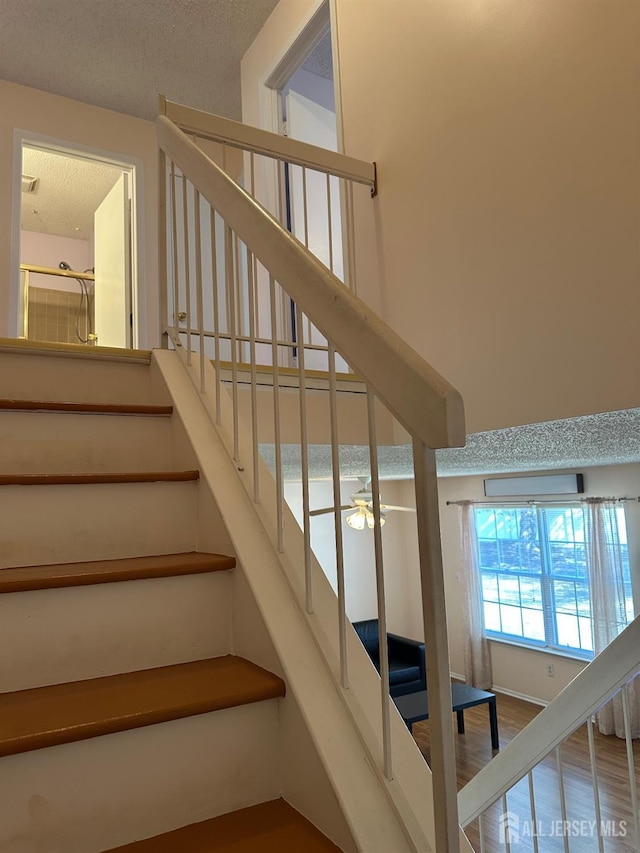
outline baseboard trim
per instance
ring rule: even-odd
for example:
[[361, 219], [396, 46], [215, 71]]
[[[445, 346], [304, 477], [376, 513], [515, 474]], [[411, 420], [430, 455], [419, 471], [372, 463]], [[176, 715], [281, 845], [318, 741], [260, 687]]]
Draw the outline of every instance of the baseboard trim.
[[491, 689], [493, 692], [502, 694], [525, 701], [529, 703], [544, 707], [549, 704], [549, 701], [540, 699], [541, 698], [525, 694], [497, 685], [493, 685]]
[[[548, 705], [549, 701], [525, 694], [497, 685], [492, 685], [491, 690], [493, 692], [503, 694], [515, 698], [540, 706], [544, 707]], [[451, 671], [450, 678], [465, 682], [465, 675]]]

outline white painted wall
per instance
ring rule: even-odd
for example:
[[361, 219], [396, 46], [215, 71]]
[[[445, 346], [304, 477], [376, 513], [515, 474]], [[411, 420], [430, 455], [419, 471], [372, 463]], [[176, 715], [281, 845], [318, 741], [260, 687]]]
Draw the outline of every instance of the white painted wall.
[[[359, 292], [416, 349], [464, 394], [470, 432], [635, 406], [640, 402], [639, 256], [637, 251], [639, 114], [637, 108], [639, 5], [632, 0], [581, 4], [544, 0], [534, 3], [443, 0], [389, 4], [378, 0], [333, 0], [341, 85], [343, 140], [346, 153], [377, 162], [380, 192], [374, 203], [380, 229], [376, 242], [366, 241], [362, 254], [377, 257], [384, 274], [384, 295], [368, 292], [369, 276], [360, 279]], [[312, 0], [281, 0], [242, 62], [243, 120], [267, 127], [268, 102], [259, 100], [264, 78], [317, 3]]]
[[[367, 528], [362, 531], [353, 530], [344, 520], [348, 512], [342, 512], [343, 555], [345, 571], [346, 611], [351, 622], [376, 617], [378, 613], [373, 532]], [[387, 619], [390, 632], [407, 635], [410, 609], [408, 576], [411, 569], [406, 557], [403, 517], [405, 513], [389, 512], [383, 530], [383, 556], [386, 578]], [[311, 547], [329, 580], [333, 589], [337, 592], [337, 569], [335, 545], [335, 527], [333, 513], [314, 517], [311, 521]], [[310, 508], [315, 509], [333, 505], [333, 489], [332, 482], [310, 482]], [[285, 483], [285, 498], [297, 521], [302, 526], [302, 494], [301, 483]], [[381, 490], [385, 502], [396, 505], [401, 491], [401, 484], [385, 480]], [[342, 505], [348, 504], [350, 495], [363, 487], [358, 480], [345, 480], [341, 482]]]
[[335, 97], [333, 81], [299, 68], [290, 80], [284, 93], [290, 89], [304, 96], [325, 109], [335, 113]]
[[138, 158], [142, 163], [142, 197], [137, 199], [143, 210], [143, 228], [138, 237], [138, 251], [142, 262], [141, 295], [142, 320], [140, 346], [150, 346], [159, 344], [159, 318], [157, 275], [157, 147], [153, 123], [0, 80], [0, 102], [3, 108], [0, 117], [0, 318], [0, 335], [15, 336], [15, 328], [9, 328], [9, 283], [16, 272], [11, 269], [12, 189], [14, 159], [22, 156], [20, 151], [14, 151], [14, 129], [49, 137], [79, 146], [109, 151], [121, 155], [123, 159]]
[[[93, 260], [88, 241], [23, 230], [20, 233], [20, 245], [21, 249], [20, 258], [21, 263], [58, 268], [59, 262], [63, 260], [69, 263], [74, 271], [83, 271], [93, 266]], [[76, 280], [58, 276], [47, 276], [30, 273], [30, 286], [42, 287], [69, 292], [79, 292], [79, 286]]]

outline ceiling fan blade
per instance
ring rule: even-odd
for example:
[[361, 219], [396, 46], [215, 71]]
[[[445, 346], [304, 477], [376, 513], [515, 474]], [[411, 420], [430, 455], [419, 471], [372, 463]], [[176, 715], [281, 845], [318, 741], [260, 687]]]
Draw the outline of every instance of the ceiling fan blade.
[[412, 512], [416, 512], [415, 508], [399, 506], [391, 505], [380, 505], [381, 510], [390, 510], [397, 511]]
[[[330, 507], [321, 508], [313, 510], [310, 510], [309, 515], [311, 516], [315, 516], [323, 514], [333, 513], [335, 511], [335, 507], [332, 506]], [[338, 511], [343, 511], [353, 509], [357, 508], [351, 504], [338, 507]]]

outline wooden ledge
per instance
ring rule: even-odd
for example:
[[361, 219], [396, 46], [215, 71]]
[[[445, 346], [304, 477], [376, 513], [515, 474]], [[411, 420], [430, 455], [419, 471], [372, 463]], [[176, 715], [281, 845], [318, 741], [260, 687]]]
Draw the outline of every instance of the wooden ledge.
[[286, 686], [281, 678], [242, 658], [228, 655], [222, 657], [57, 685], [29, 689], [0, 695], [0, 757], [95, 737], [284, 696]]
[[0, 410], [15, 411], [52, 412], [88, 414], [125, 415], [148, 416], [171, 416], [174, 408], [170, 405], [107, 404], [50, 401], [30, 400], [0, 399]]
[[0, 486], [71, 485], [109, 484], [128, 483], [172, 482], [195, 481], [199, 479], [199, 471], [195, 470], [181, 471], [139, 472], [88, 474], [41, 474], [19, 475], [8, 474], [0, 475]]
[[230, 570], [236, 566], [235, 557], [215, 554], [188, 552], [184, 553], [96, 561], [20, 567], [0, 569], [0, 594], [106, 583], [207, 573]]
[[321, 853], [328, 851], [339, 853], [340, 849], [282, 798], [225, 814], [209, 820], [183, 827], [168, 833], [113, 849], [105, 853], [202, 853], [222, 853], [227, 850], [236, 853]]
[[16, 354], [25, 354], [88, 358], [98, 360], [119, 361], [149, 365], [151, 360], [151, 350], [141, 350], [77, 344], [60, 343], [0, 337], [0, 351], [12, 352]]

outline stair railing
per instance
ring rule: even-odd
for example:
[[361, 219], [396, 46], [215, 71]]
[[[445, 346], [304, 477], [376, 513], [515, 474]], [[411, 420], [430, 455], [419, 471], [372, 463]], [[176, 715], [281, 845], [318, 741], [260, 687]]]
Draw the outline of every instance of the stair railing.
[[[423, 813], [431, 808], [436, 848], [443, 853], [459, 851], [455, 759], [450, 698], [450, 678], [434, 449], [464, 444], [465, 434], [461, 396], [340, 281], [332, 271], [279, 223], [254, 196], [258, 156], [303, 167], [303, 190], [312, 172], [325, 175], [329, 195], [333, 179], [347, 183], [340, 196], [349, 198], [354, 182], [372, 190], [376, 174], [372, 165], [162, 101], [157, 127], [160, 152], [160, 267], [164, 288], [165, 330], [175, 348], [184, 350], [187, 365], [198, 352], [200, 392], [210, 391], [215, 400], [215, 422], [222, 424], [222, 388], [228, 389], [233, 416], [227, 448], [237, 468], [249, 479], [253, 500], [260, 505], [267, 489], [275, 505], [273, 544], [281, 554], [286, 551], [289, 532], [285, 515], [284, 472], [294, 456], [302, 491], [303, 571], [299, 604], [310, 615], [315, 611], [311, 543], [318, 514], [310, 505], [310, 470], [317, 452], [319, 420], [330, 436], [326, 451], [331, 470], [333, 530], [338, 617], [339, 672], [335, 676], [345, 696], [352, 684], [349, 666], [350, 624], [347, 617], [348, 561], [345, 548], [343, 479], [354, 473], [352, 453], [370, 470], [372, 502], [365, 535], [375, 568], [377, 611], [381, 644], [379, 739], [370, 748], [381, 779], [391, 784], [393, 768], [392, 706], [386, 650], [387, 619], [383, 524], [408, 524], [408, 512], [386, 520], [379, 495], [386, 462], [379, 446], [404, 444], [399, 450], [412, 458], [415, 484], [415, 528], [418, 545], [429, 692], [433, 803], [419, 807]], [[227, 144], [243, 149], [238, 176], [251, 193], [226, 173], [232, 169], [225, 152]], [[273, 445], [273, 484], [260, 474], [265, 443]], [[360, 379], [359, 394], [341, 394], [345, 370], [355, 372]], [[308, 391], [321, 366], [326, 388], [319, 413], [318, 391]], [[250, 427], [251, 451], [246, 459], [240, 442], [241, 420]], [[205, 357], [214, 363], [215, 389], [205, 388]], [[296, 388], [284, 388], [282, 380], [294, 374]], [[265, 371], [270, 375], [267, 389], [260, 383]], [[204, 149], [222, 142], [223, 150]], [[213, 158], [223, 159], [224, 171]], [[312, 204], [304, 198], [305, 212]]]
[[[636, 618], [546, 707], [460, 791], [458, 799], [460, 823], [480, 839], [480, 850], [513, 849], [519, 853], [562, 849], [566, 852], [617, 850], [616, 843], [624, 843], [626, 849], [640, 850], [640, 821], [638, 807], [637, 773], [632, 736], [639, 737], [631, 728], [630, 707], [635, 709], [640, 701], [638, 650], [640, 646], [640, 618]], [[617, 745], [626, 752], [628, 779], [618, 775], [608, 788], [617, 790], [615, 804], [604, 802], [597, 782], [604, 769], [604, 756]], [[594, 715], [615, 697], [619, 697], [625, 739], [616, 741], [613, 735], [600, 735], [594, 724]], [[585, 804], [589, 809], [589, 818], [585, 819]]]

